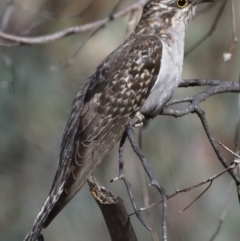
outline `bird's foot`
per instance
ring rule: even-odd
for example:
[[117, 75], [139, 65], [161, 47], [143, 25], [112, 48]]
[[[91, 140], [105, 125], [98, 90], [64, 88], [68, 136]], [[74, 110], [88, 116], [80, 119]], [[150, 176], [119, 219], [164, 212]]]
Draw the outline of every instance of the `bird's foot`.
[[145, 119], [145, 116], [143, 115], [139, 112], [137, 112], [135, 116], [138, 120], [138, 121], [134, 126], [134, 127], [139, 128], [139, 127], [143, 127]]
[[37, 241], [44, 241], [44, 238], [42, 234], [40, 234], [37, 239]]

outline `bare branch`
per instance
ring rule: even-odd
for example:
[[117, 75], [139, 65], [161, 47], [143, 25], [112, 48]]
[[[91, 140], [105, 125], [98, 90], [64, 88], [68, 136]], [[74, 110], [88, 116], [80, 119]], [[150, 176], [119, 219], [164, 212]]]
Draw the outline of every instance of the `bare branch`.
[[[230, 185], [228, 197], [225, 204], [220, 218], [219, 223], [216, 230], [210, 240], [210, 241], [214, 241], [217, 236], [220, 232], [221, 228], [227, 213], [230, 201], [230, 198], [233, 191], [234, 185], [234, 180], [232, 180]], [[238, 120], [236, 128], [235, 136], [234, 140], [235, 146], [235, 152], [233, 152], [228, 148], [221, 143], [220, 145], [222, 145], [225, 149], [238, 158], [239, 158], [240, 147], [239, 144], [239, 138], [240, 120], [240, 98], [239, 99], [238, 103], [239, 113]], [[238, 164], [236, 168], [237, 170], [237, 174], [239, 177], [239, 166]], [[239, 200], [240, 200], [239, 195], [239, 185], [237, 185], [237, 189], [238, 195]], [[234, 161], [239, 163], [239, 159], [238, 159]], [[239, 98], [240, 96], [239, 94], [238, 96]], [[239, 81], [240, 83], [240, 78]]]
[[[236, 93], [240, 92], [240, 84], [236, 82], [230, 82], [220, 81], [221, 84], [214, 86], [211, 87], [192, 97], [192, 98], [193, 99], [189, 98], [189, 102], [193, 102], [188, 106], [182, 109], [178, 110], [170, 109], [166, 108], [162, 111], [161, 115], [168, 115], [176, 117], [181, 117], [190, 113], [194, 113], [195, 111], [195, 107], [199, 104], [204, 101], [211, 96], [222, 93], [233, 92], [231, 93]], [[181, 103], [177, 100], [173, 100], [174, 104], [176, 102]], [[187, 86], [187, 82], [188, 81], [184, 82], [185, 87]], [[167, 105], [171, 105], [171, 101], [167, 104]], [[188, 85], [191, 86], [191, 80]], [[195, 86], [201, 86], [196, 84]], [[182, 99], [185, 101], [186, 103], [186, 99]], [[198, 81], [194, 82], [197, 83], [197, 82]], [[208, 82], [207, 80], [206, 83]]]
[[[209, 97], [216, 94], [230, 92], [237, 93], [235, 92], [240, 92], [240, 84], [237, 82], [221, 82], [221, 84], [214, 86], [211, 87], [196, 95], [191, 98], [187, 99], [173, 100], [174, 101], [168, 103], [168, 105], [184, 102], [188, 101], [191, 102], [188, 106], [180, 110], [167, 109], [167, 108], [163, 110], [161, 114], [166, 115], [168, 115], [176, 117], [180, 117], [190, 113], [196, 113], [200, 119], [209, 140], [218, 158], [222, 164], [226, 169], [230, 166], [229, 165], [221, 152], [218, 147], [217, 143], [214, 138], [210, 130], [204, 111], [199, 107], [200, 103], [204, 101]], [[231, 169], [229, 169], [229, 173], [235, 181], [237, 186], [239, 186], [240, 184], [240, 180], [237, 174]], [[185, 85], [186, 87], [186, 82]]]
[[213, 182], [213, 180], [211, 180], [209, 184], [205, 190], [201, 193], [198, 195], [200, 196], [198, 196], [187, 206], [182, 210], [177, 213], [182, 213], [183, 212], [193, 205], [198, 199], [200, 199], [203, 194], [206, 193], [206, 192], [211, 186]]
[[123, 202], [120, 197], [114, 197], [112, 193], [108, 190], [100, 185], [94, 177], [89, 176], [88, 181], [90, 188], [91, 193], [101, 210], [108, 228], [112, 241], [137, 241], [136, 236]]
[[184, 88], [188, 87], [201, 86], [214, 86], [219, 85], [224, 82], [228, 82], [226, 81], [215, 80], [203, 79], [190, 79], [188, 80], [182, 80], [179, 85], [178, 87], [186, 87]]
[[[138, 167], [139, 172], [140, 180], [143, 196], [143, 202], [145, 207], [149, 206], [150, 204], [150, 200], [148, 191], [146, 181], [144, 174], [144, 171], [142, 165], [137, 165]], [[159, 241], [159, 239], [156, 230], [152, 214], [151, 215], [150, 209], [148, 209], [146, 210], [146, 214], [149, 224], [149, 225], [151, 229], [152, 240], [155, 241]], [[142, 151], [142, 128], [139, 128], [139, 147]]]
[[[223, 155], [220, 151], [214, 138], [211, 132], [206, 118], [205, 115], [204, 111], [198, 106], [196, 106], [194, 112], [197, 114], [201, 121], [208, 138], [218, 158], [224, 167], [227, 169], [229, 168], [229, 166]], [[235, 181], [237, 185], [239, 185], [240, 181], [238, 176], [236, 174], [232, 169], [229, 169], [229, 173]]]
[[124, 161], [123, 154], [124, 146], [127, 136], [126, 130], [122, 136], [120, 141], [119, 152], [119, 175], [110, 181], [111, 182], [119, 180], [123, 180], [123, 181], [125, 185], [131, 202], [134, 210], [134, 212], [139, 220], [149, 231], [151, 230], [149, 226], [146, 224], [141, 215], [138, 209], [132, 193], [131, 186], [131, 185], [128, 180], [125, 176], [124, 169]]
[[[240, 159], [240, 156], [236, 153], [231, 150], [219, 141], [218, 140], [219, 145], [220, 145], [226, 150], [232, 154], [239, 159]], [[236, 161], [236, 160], [235, 159], [235, 161]]]
[[[210, 183], [210, 185], [187, 207], [191, 206], [198, 198], [199, 198], [208, 190], [214, 180], [221, 176], [227, 172], [231, 171], [229, 170], [233, 170], [240, 164], [237, 162], [235, 162], [227, 168], [220, 172], [221, 173], [216, 174], [213, 176], [205, 180], [190, 187], [179, 190], [176, 190], [173, 194], [169, 195], [167, 195], [167, 198], [168, 200], [174, 197], [180, 193], [186, 193], [190, 192], [190, 191], [208, 183]], [[149, 206], [141, 208], [140, 211], [144, 211], [153, 207], [158, 204], [162, 202], [162, 200], [159, 201], [154, 203]], [[134, 214], [136, 213], [132, 213], [128, 215], [130, 216]], [[183, 211], [187, 209], [182, 210]]]
[[153, 172], [149, 166], [148, 163], [141, 150], [135, 141], [133, 132], [132, 127], [136, 125], [139, 121], [140, 120], [136, 117], [131, 120], [129, 124], [126, 125], [124, 135], [127, 135], [128, 138], [133, 150], [136, 154], [141, 162], [142, 165], [150, 181], [149, 187], [150, 186], [151, 186], [155, 187], [161, 196], [162, 198], [162, 239], [163, 241], [167, 241], [167, 198], [165, 189], [159, 184], [153, 173]]
[[22, 37], [5, 33], [4, 32], [0, 32], [0, 38], [7, 40], [12, 41], [19, 44], [29, 45], [36, 44], [45, 44], [53, 42], [61, 39], [67, 36], [83, 32], [94, 30], [97, 28], [105, 26], [108, 23], [114, 20], [121, 18], [125, 16], [131, 12], [137, 10], [141, 5], [142, 7], [142, 3], [135, 3], [121, 10], [114, 14], [110, 17], [107, 17], [100, 20], [83, 25], [72, 27], [67, 28], [63, 30], [52, 34], [40, 36], [38, 37]]

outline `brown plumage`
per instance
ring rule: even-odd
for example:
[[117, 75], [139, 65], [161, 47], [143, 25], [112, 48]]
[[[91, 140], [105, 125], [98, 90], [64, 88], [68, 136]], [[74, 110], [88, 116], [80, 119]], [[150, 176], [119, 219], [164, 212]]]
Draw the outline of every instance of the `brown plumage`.
[[181, 77], [183, 57], [183, 46], [186, 23], [193, 14], [196, 4], [207, 0], [189, 0], [189, 5], [184, 8], [178, 6], [176, 2], [182, 4], [186, 2], [181, 0], [151, 0], [145, 5], [141, 19], [134, 33], [119, 47], [102, 62], [79, 91], [73, 103], [72, 111], [63, 135], [58, 167], [53, 184], [48, 197], [43, 207], [24, 241], [35, 241], [43, 228], [47, 227], [55, 217], [74, 196], [84, 184], [89, 176], [103, 160], [123, 134], [126, 124], [140, 111], [147, 118], [155, 117], [160, 112], [164, 105], [171, 97]]
[[[89, 78], [87, 83], [80, 91], [81, 94], [75, 99], [71, 116], [66, 128], [62, 144], [62, 150], [60, 156], [61, 161], [50, 194], [55, 196], [64, 181], [63, 191], [60, 195], [57, 204], [50, 212], [42, 227], [46, 227], [58, 213], [71, 199], [85, 183], [87, 178], [97, 167], [119, 139], [123, 133], [125, 126], [141, 107], [155, 81], [160, 65], [159, 61], [161, 53], [161, 45], [159, 41], [156, 37], [144, 38], [134, 39], [124, 44], [100, 64], [95, 73]], [[61, 169], [65, 169], [65, 173], [61, 176]], [[147, 52], [150, 47], [152, 52]]]
[[[149, 37], [134, 37], [126, 42], [104, 60], [80, 90], [73, 103], [72, 111], [63, 136], [58, 167], [52, 187], [50, 191], [49, 196], [41, 212], [35, 222], [33, 226], [37, 227], [41, 226], [45, 228], [74, 196], [84, 184], [89, 176], [104, 159], [124, 132], [125, 126], [129, 121], [139, 110], [155, 82], [160, 68], [161, 44], [158, 38], [153, 36]], [[31, 230], [25, 240], [35, 240], [40, 230], [38, 232]], [[33, 233], [38, 233], [34, 238], [30, 238]]]

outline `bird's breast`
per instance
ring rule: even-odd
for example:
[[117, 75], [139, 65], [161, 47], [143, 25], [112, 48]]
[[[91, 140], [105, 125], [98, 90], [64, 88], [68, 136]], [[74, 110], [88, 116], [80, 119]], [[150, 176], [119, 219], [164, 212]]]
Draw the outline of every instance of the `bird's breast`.
[[174, 41], [169, 44], [169, 43], [162, 41], [162, 54], [160, 64], [160, 70], [154, 85], [152, 88], [150, 93], [148, 97], [145, 101], [141, 109], [141, 113], [146, 116], [148, 116], [152, 118], [159, 114], [168, 100], [171, 98], [181, 79], [183, 62], [184, 42], [183, 38], [176, 41]]

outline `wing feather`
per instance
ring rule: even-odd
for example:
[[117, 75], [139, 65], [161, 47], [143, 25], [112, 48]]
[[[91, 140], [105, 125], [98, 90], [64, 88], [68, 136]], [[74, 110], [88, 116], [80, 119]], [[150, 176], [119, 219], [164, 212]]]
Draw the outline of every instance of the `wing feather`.
[[143, 37], [126, 42], [104, 60], [99, 66], [95, 72], [81, 89], [73, 104], [72, 112], [63, 136], [59, 163], [58, 168], [49, 196], [53, 196], [59, 193], [59, 188], [62, 187], [61, 193], [58, 197], [42, 227], [47, 227], [52, 220], [61, 210], [66, 205], [85, 183], [87, 179], [107, 155], [124, 132], [125, 126], [141, 107], [148, 95], [157, 78], [160, 67], [162, 48], [160, 40], [153, 36], [144, 37]]

